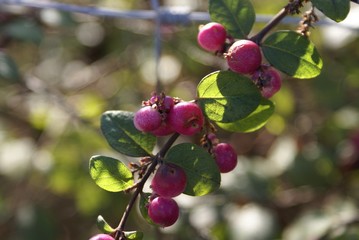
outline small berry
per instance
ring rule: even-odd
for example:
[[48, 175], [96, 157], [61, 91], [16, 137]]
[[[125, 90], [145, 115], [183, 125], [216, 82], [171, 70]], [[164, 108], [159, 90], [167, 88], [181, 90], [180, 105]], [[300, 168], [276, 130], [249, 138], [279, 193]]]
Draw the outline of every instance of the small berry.
[[94, 236], [89, 239], [90, 240], [114, 240], [114, 238], [107, 234], [98, 234]]
[[174, 133], [175, 131], [171, 125], [170, 124], [169, 125], [167, 120], [163, 120], [160, 126], [156, 129], [150, 132], [154, 135], [159, 137], [164, 136], [166, 136]]
[[178, 205], [174, 199], [170, 198], [156, 197], [149, 203], [148, 208], [148, 214], [152, 221], [157, 224], [163, 227], [167, 227], [173, 225], [177, 220], [179, 216], [179, 209]]
[[227, 143], [218, 143], [213, 149], [213, 151], [214, 157], [220, 172], [222, 173], [226, 173], [231, 171], [236, 167], [237, 163], [237, 155], [235, 151], [231, 145]]
[[220, 24], [215, 22], [211, 22], [201, 27], [197, 36], [197, 40], [199, 45], [204, 49], [208, 51], [221, 51], [225, 43], [227, 34], [225, 29], [223, 25]]
[[257, 71], [252, 77], [260, 88], [262, 96], [265, 98], [269, 98], [271, 97], [280, 90], [281, 86], [281, 77], [278, 71], [271, 67], [267, 67]]
[[160, 127], [162, 120], [161, 114], [155, 109], [150, 106], [145, 106], [135, 113], [134, 120], [134, 124], [137, 129], [141, 131], [147, 132], [152, 131]]
[[168, 123], [172, 126], [175, 131], [181, 134], [186, 135], [192, 135], [198, 133], [202, 128], [204, 122], [204, 118], [202, 112], [200, 108], [197, 104], [190, 102], [181, 102], [173, 106], [173, 108], [168, 115]]
[[260, 64], [261, 64], [262, 58], [260, 49], [258, 45], [252, 41], [242, 39], [244, 40], [239, 40], [232, 44], [228, 51], [226, 55], [226, 59], [229, 67], [232, 71], [243, 74], [248, 74], [252, 73], [259, 68]]
[[187, 180], [186, 174], [182, 168], [173, 164], [162, 164], [158, 169], [156, 173], [151, 182], [151, 187], [155, 193], [162, 197], [170, 198], [175, 197], [179, 195], [184, 191], [186, 186]]

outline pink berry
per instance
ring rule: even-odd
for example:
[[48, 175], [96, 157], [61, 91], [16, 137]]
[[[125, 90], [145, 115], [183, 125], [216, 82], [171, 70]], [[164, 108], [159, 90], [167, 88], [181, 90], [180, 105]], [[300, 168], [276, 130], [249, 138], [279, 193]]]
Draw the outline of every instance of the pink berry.
[[173, 225], [177, 220], [179, 216], [179, 208], [175, 200], [174, 200], [170, 198], [156, 197], [149, 203], [148, 208], [148, 214], [152, 221], [157, 224], [163, 227], [167, 227]]
[[226, 173], [231, 171], [236, 167], [237, 163], [237, 155], [235, 151], [231, 145], [227, 143], [218, 143], [213, 149], [213, 151], [214, 157], [220, 172], [222, 173]]
[[114, 240], [114, 238], [107, 234], [99, 234], [97, 235], [96, 235], [90, 238], [89, 240]]
[[265, 98], [269, 98], [271, 97], [280, 90], [281, 86], [281, 77], [278, 71], [271, 67], [267, 67], [260, 70], [255, 73], [252, 77], [256, 81], [260, 88], [262, 96]]
[[168, 122], [173, 128], [177, 132], [184, 135], [192, 135], [198, 133], [202, 128], [204, 122], [204, 118], [202, 112], [200, 108], [197, 104], [190, 102], [181, 102], [175, 105], [174, 105], [173, 109], [169, 112], [168, 117]]
[[150, 132], [154, 135], [160, 137], [169, 135], [174, 133], [175, 132], [171, 125], [169, 125], [167, 121], [162, 121], [161, 126], [156, 129]]
[[211, 22], [201, 27], [197, 36], [197, 40], [199, 45], [204, 49], [208, 51], [221, 51], [225, 43], [226, 37], [227, 36], [226, 31], [223, 25], [220, 24], [215, 22]]
[[186, 174], [182, 168], [173, 164], [162, 164], [158, 169], [151, 183], [151, 187], [155, 193], [162, 197], [169, 198], [175, 197], [179, 195], [184, 191], [186, 186], [187, 180]]
[[162, 119], [161, 114], [155, 109], [150, 106], [145, 106], [135, 113], [134, 118], [134, 124], [137, 129], [141, 131], [147, 132], [152, 131], [160, 127]]
[[257, 69], [258, 69], [261, 63], [262, 59], [261, 53], [260, 49], [258, 45], [252, 41], [248, 40], [239, 40], [232, 44], [232, 45], [229, 49], [226, 55], [227, 62], [229, 67], [232, 71], [237, 72], [243, 74], [248, 74], [252, 73]]

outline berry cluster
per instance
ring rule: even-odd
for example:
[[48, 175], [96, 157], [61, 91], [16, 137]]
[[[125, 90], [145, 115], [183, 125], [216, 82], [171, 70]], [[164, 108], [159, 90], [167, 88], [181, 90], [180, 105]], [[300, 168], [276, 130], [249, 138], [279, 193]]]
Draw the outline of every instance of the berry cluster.
[[134, 124], [137, 129], [144, 132], [149, 132], [157, 136], [165, 136], [176, 132], [183, 135], [193, 135], [199, 132], [202, 128], [204, 122], [204, 118], [201, 110], [198, 105], [192, 102], [186, 102], [179, 99], [170, 97], [163, 94], [158, 94], [154, 93], [150, 99], [143, 102], [143, 107], [135, 113], [134, 120]]
[[[262, 56], [260, 47], [253, 41], [246, 39], [240, 39], [234, 42], [232, 39], [227, 33], [225, 27], [219, 23], [211, 22], [201, 27], [197, 36], [197, 41], [202, 48], [208, 51], [214, 51], [223, 54], [230, 69], [234, 72], [251, 75], [254, 82], [260, 90], [263, 97], [268, 98], [272, 97], [277, 92], [278, 92], [281, 86], [281, 78], [279, 73], [272, 67], [262, 64]], [[229, 49], [227, 46], [229, 42]]]

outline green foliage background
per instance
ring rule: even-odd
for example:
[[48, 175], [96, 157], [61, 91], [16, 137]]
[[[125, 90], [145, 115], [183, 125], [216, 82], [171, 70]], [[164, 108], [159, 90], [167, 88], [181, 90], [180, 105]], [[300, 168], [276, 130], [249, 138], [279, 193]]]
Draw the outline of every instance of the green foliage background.
[[[101, 189], [92, 181], [88, 167], [88, 158], [98, 154], [134, 161], [114, 152], [100, 133], [100, 115], [107, 110], [136, 111], [143, 99], [148, 98], [154, 86], [154, 62], [153, 21], [92, 17], [86, 15], [22, 9], [20, 13], [5, 15], [0, 20], [0, 47], [12, 60], [0, 55], [0, 61], [9, 63], [10, 68], [4, 71], [1, 64], [0, 92], [0, 237], [9, 240], [87, 239], [97, 232], [96, 219], [100, 214], [113, 226], [117, 225], [130, 196], [123, 193], [110, 193]], [[321, 75], [311, 80], [301, 80], [285, 77], [283, 89], [273, 98], [276, 106], [275, 112], [265, 127], [253, 133], [240, 134], [221, 131], [217, 133], [223, 141], [232, 142], [239, 154], [240, 162], [235, 172], [223, 177], [221, 190], [204, 197], [178, 199], [182, 210], [180, 222], [173, 228], [158, 231], [144, 221], [138, 212], [133, 211], [128, 227], [145, 232], [145, 239], [201, 239], [204, 235], [209, 239], [357, 239], [359, 235], [358, 216], [359, 148], [349, 144], [350, 137], [359, 130], [359, 72], [358, 68], [359, 50], [358, 35], [341, 48], [333, 49], [325, 46], [321, 26], [312, 31], [311, 37], [323, 59], [324, 67]], [[196, 86], [205, 75], [226, 67], [222, 60], [201, 50], [196, 44], [197, 22], [186, 26], [163, 26], [161, 72], [160, 76], [165, 90], [169, 94], [190, 100], [195, 96]], [[62, 1], [68, 3], [109, 7], [116, 9], [150, 9], [148, 1]], [[252, 0], [257, 14], [275, 14], [287, 1]], [[162, 4], [192, 4], [194, 11], [207, 11], [207, 1], [166, 1]], [[280, 25], [281, 29], [295, 29], [295, 25]], [[264, 25], [255, 23], [254, 31], [258, 31]], [[343, 229], [332, 233], [328, 229]], [[186, 138], [181, 140], [198, 141]]]

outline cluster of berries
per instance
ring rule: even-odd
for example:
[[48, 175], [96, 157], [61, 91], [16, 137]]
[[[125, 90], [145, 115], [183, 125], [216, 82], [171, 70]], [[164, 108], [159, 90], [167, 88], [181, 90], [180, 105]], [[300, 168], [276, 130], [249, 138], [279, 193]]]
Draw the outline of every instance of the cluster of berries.
[[176, 132], [183, 135], [193, 135], [199, 132], [202, 128], [204, 122], [204, 118], [201, 110], [198, 105], [192, 102], [186, 102], [179, 99], [170, 97], [163, 94], [158, 94], [154, 93], [150, 99], [142, 103], [143, 107], [135, 113], [134, 120], [134, 124], [137, 129], [144, 132], [149, 132], [157, 136], [165, 136]]
[[[254, 82], [259, 88], [263, 97], [268, 98], [272, 97], [277, 92], [278, 92], [281, 86], [281, 78], [279, 72], [272, 67], [262, 64], [262, 56], [260, 48], [255, 42], [247, 39], [241, 39], [233, 42], [233, 39], [228, 35], [224, 26], [219, 23], [212, 22], [200, 27], [197, 37], [197, 40], [200, 46], [204, 49], [212, 52], [223, 53], [227, 61], [229, 68], [233, 71], [242, 74], [249, 74]], [[227, 49], [228, 43], [231, 46]]]

